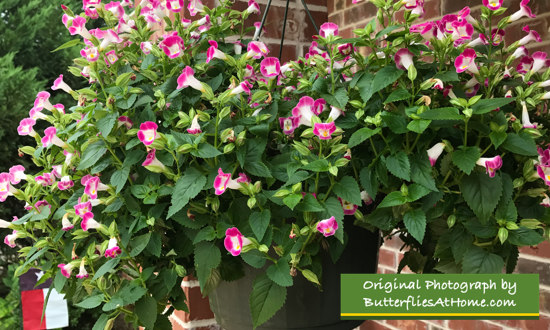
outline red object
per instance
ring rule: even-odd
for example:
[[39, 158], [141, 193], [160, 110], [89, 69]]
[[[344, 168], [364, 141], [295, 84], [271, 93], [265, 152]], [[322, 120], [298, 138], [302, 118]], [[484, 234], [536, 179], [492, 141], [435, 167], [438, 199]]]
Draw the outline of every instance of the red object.
[[40, 322], [44, 306], [44, 302], [45, 298], [43, 289], [35, 289], [37, 290], [22, 291], [21, 294], [22, 303], [23, 323], [23, 330], [31, 330], [46, 329], [46, 320], [44, 316], [43, 320], [41, 325]]

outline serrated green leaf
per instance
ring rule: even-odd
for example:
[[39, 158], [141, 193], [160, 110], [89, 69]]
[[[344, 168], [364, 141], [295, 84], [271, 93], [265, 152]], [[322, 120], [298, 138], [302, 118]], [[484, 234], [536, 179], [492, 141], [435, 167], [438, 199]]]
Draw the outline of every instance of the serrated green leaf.
[[141, 324], [147, 329], [153, 329], [157, 316], [157, 303], [155, 299], [148, 294], [137, 301], [135, 305], [134, 311], [138, 318]]
[[418, 242], [422, 243], [425, 235], [426, 229], [426, 225], [427, 221], [425, 213], [420, 209], [415, 209], [409, 211], [405, 213], [403, 221], [408, 231]]
[[501, 273], [504, 266], [504, 260], [498, 255], [490, 253], [483, 249], [477, 246], [471, 246], [465, 254], [464, 254], [462, 266], [463, 268], [463, 273], [470, 274], [497, 274]]
[[222, 154], [222, 153], [213, 146], [207, 143], [202, 143], [200, 144], [199, 144], [197, 149], [195, 149], [191, 150], [191, 154], [197, 157], [204, 158], [213, 158]]
[[305, 269], [301, 271], [303, 276], [309, 281], [316, 284], [320, 286], [321, 285], [317, 276], [315, 273], [308, 269]]
[[433, 191], [438, 191], [432, 173], [432, 168], [429, 162], [428, 156], [425, 152], [420, 154], [415, 154], [410, 157], [411, 169], [411, 177], [412, 181], [421, 185]]
[[262, 252], [261, 252], [257, 250], [251, 250], [240, 255], [243, 260], [244, 261], [249, 265], [253, 267], [258, 269], [262, 268], [265, 264], [266, 263], [266, 259]]
[[114, 172], [111, 177], [111, 184], [116, 187], [116, 192], [117, 194], [122, 190], [128, 179], [129, 174], [130, 170], [130, 167], [124, 167]]
[[450, 107], [442, 108], [431, 109], [424, 112], [418, 116], [423, 119], [434, 120], [463, 120], [464, 116], [460, 114], [458, 109]]
[[249, 218], [249, 223], [253, 232], [258, 240], [258, 242], [262, 240], [269, 225], [271, 217], [271, 213], [269, 209], [267, 209], [260, 212], [252, 212]]
[[76, 39], [74, 39], [70, 40], [59, 46], [55, 49], [50, 52], [57, 52], [57, 51], [75, 46], [81, 43], [80, 37]]
[[355, 179], [350, 176], [345, 176], [338, 182], [334, 185], [333, 189], [336, 195], [344, 200], [357, 205], [361, 205], [362, 203], [359, 186]]
[[343, 223], [344, 215], [342, 206], [337, 199], [333, 197], [329, 197], [325, 202], [325, 212], [322, 214], [324, 218], [329, 218], [334, 215], [338, 225], [338, 228], [333, 236], [336, 238], [343, 244], [344, 242], [344, 230]]
[[253, 161], [249, 162], [246, 162], [244, 166], [245, 170], [249, 173], [256, 176], [263, 177], [271, 177], [271, 172], [269, 169], [263, 162], [259, 161]]
[[249, 303], [254, 329], [268, 320], [284, 305], [286, 298], [286, 288], [278, 285], [271, 280], [265, 275], [260, 275], [254, 280], [253, 287], [250, 297]]
[[134, 257], [140, 254], [145, 248], [148, 244], [151, 236], [150, 232], [143, 235], [137, 236], [133, 238], [132, 237], [131, 244], [130, 244], [132, 248], [130, 254], [131, 257]]
[[96, 126], [100, 132], [103, 137], [105, 138], [109, 135], [113, 128], [117, 120], [118, 117], [116, 113], [111, 113], [109, 114], [97, 121]]
[[404, 116], [398, 114], [392, 113], [386, 111], [381, 114], [381, 115], [383, 122], [389, 127], [391, 131], [397, 134], [403, 134], [408, 132], [406, 120]]
[[401, 151], [395, 155], [391, 155], [386, 158], [386, 166], [390, 173], [399, 178], [410, 182], [410, 169], [411, 171], [410, 163], [408, 157], [406, 153]]
[[391, 93], [386, 99], [383, 104], [393, 103], [392, 102], [400, 101], [408, 99], [412, 96], [409, 92], [409, 91], [403, 88], [399, 88]]
[[120, 260], [120, 258], [115, 258], [109, 260], [102, 265], [96, 272], [92, 280], [95, 280], [99, 278], [114, 269], [118, 264]]
[[100, 315], [100, 316], [95, 323], [92, 329], [93, 330], [105, 330], [106, 325], [109, 320], [109, 315], [104, 313]]
[[370, 167], [364, 167], [360, 172], [360, 181], [361, 185], [365, 190], [371, 197], [371, 198], [375, 199], [378, 192], [379, 185], [378, 180], [376, 174], [372, 168]]
[[407, 128], [408, 129], [419, 134], [423, 133], [429, 126], [430, 125], [432, 121], [430, 120], [416, 119], [408, 123]]
[[206, 183], [206, 177], [199, 171], [193, 167], [189, 167], [185, 172], [183, 176], [176, 183], [174, 190], [172, 194], [171, 203], [168, 213], [167, 218], [170, 218], [184, 207], [189, 201], [191, 199], [198, 195]]
[[511, 244], [519, 246], [536, 246], [544, 241], [544, 237], [535, 230], [524, 227], [520, 227], [519, 229], [509, 231], [509, 235], [508, 240]]
[[202, 242], [195, 245], [194, 263], [196, 268], [197, 277], [199, 281], [202, 291], [204, 288], [204, 286], [210, 274], [211, 270], [219, 265], [221, 261], [221, 253], [218, 247], [211, 242]]
[[98, 162], [107, 150], [103, 141], [98, 141], [91, 144], [85, 149], [83, 153], [79, 164], [76, 170], [83, 170], [89, 168]]
[[522, 132], [521, 134], [510, 133], [507, 138], [502, 145], [503, 148], [513, 153], [525, 156], [538, 156], [537, 148], [536, 144], [532, 136], [527, 133]]
[[296, 210], [296, 211], [303, 212], [322, 212], [324, 209], [315, 197], [311, 194], [306, 194], [303, 198], [302, 202], [297, 205]]
[[439, 79], [443, 81], [444, 82], [451, 82], [458, 81], [460, 80], [456, 71], [448, 71], [446, 72], [438, 72], [434, 77], [435, 79]]
[[301, 201], [302, 197], [302, 195], [300, 194], [290, 194], [283, 199], [283, 203], [287, 206], [292, 210], [294, 210], [294, 209], [299, 202]]
[[401, 192], [399, 191], [395, 191], [390, 193], [382, 200], [378, 207], [381, 208], [396, 206], [401, 205], [407, 203], [407, 198], [403, 196]]
[[160, 257], [161, 252], [162, 248], [162, 245], [160, 233], [156, 232], [151, 232], [151, 236], [147, 245], [146, 248], [148, 252], [157, 257]]
[[498, 203], [502, 193], [502, 182], [500, 176], [498, 175], [491, 179], [486, 173], [475, 172], [470, 175], [463, 178], [459, 185], [462, 194], [469, 207], [473, 210], [476, 215], [482, 222], [487, 220], [494, 210]]
[[508, 104], [516, 100], [513, 97], [511, 98], [502, 98], [484, 99], [480, 100], [477, 102], [472, 106], [473, 114], [484, 114], [492, 111], [498, 108]]
[[399, 69], [395, 66], [386, 66], [378, 71], [375, 76], [372, 82], [373, 94], [379, 91], [392, 84], [400, 78], [404, 72], [403, 70]]
[[102, 303], [104, 298], [104, 294], [99, 294], [97, 295], [91, 296], [76, 304], [74, 304], [75, 306], [86, 309], [90, 309], [94, 308], [98, 306]]
[[498, 132], [494, 131], [490, 133], [489, 136], [493, 145], [495, 149], [502, 145], [503, 142], [507, 139], [508, 135], [504, 132]]
[[372, 129], [364, 127], [358, 130], [352, 134], [349, 140], [348, 145], [349, 148], [352, 148], [362, 143], [367, 139], [379, 133], [381, 129], [380, 128]]
[[193, 245], [203, 241], [211, 241], [216, 238], [216, 233], [214, 228], [210, 226], [208, 226], [203, 228], [198, 232], [193, 241]]
[[476, 164], [476, 162], [481, 156], [480, 152], [478, 147], [466, 147], [462, 146], [459, 148], [454, 150], [452, 154], [452, 160], [455, 165], [461, 170], [465, 173], [469, 175], [474, 168]]
[[276, 264], [273, 264], [267, 268], [266, 274], [272, 281], [279, 285], [284, 287], [288, 287], [293, 285], [293, 279], [290, 273], [290, 268], [288, 264], [284, 259], [280, 259]]
[[308, 170], [315, 172], [325, 172], [329, 170], [330, 165], [326, 159], [318, 159], [304, 166], [303, 165], [303, 169]]

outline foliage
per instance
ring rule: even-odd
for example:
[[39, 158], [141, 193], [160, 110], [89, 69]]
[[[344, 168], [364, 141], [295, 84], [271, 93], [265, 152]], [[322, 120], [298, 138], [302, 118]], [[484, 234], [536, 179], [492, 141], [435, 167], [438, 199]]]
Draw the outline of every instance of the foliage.
[[[247, 40], [243, 21], [256, 10], [235, 11], [227, 0], [212, 10], [195, 2], [187, 8], [202, 17], [192, 22], [182, 19], [177, 8], [173, 21], [165, 19], [165, 35], [154, 36], [155, 24], [162, 21], [161, 9], [150, 3], [129, 10], [90, 5], [80, 17], [65, 9], [68, 28], [82, 37], [60, 47], [78, 46], [84, 50], [69, 71], [76, 76], [88, 75], [89, 87], [66, 92], [75, 99], [64, 114], [49, 106], [47, 94], [41, 93], [36, 102], [50, 128], [34, 136], [37, 144], [20, 149], [43, 171], [27, 176], [28, 182], [12, 186], [3, 178], [7, 193], [30, 204], [28, 214], [8, 225], [17, 231], [9, 237], [31, 239], [35, 245], [19, 249], [26, 261], [16, 272], [22, 274], [34, 259], [42, 259], [45, 276], [53, 278], [55, 287], [82, 308], [102, 308], [96, 326], [110, 328], [118, 315], [147, 328], [163, 328], [172, 309], [185, 309], [185, 298], [178, 283], [189, 272], [195, 275], [205, 296], [222, 280], [235, 280], [244, 274], [244, 265], [267, 270], [255, 280], [249, 303], [255, 327], [266, 321], [283, 305], [295, 276], [302, 276], [318, 286], [323, 275], [318, 255], [328, 248], [337, 257], [349, 231], [361, 226], [400, 236], [409, 248], [400, 266], [419, 272], [497, 272], [514, 270], [518, 246], [539, 244], [548, 235], [549, 211], [545, 207], [550, 151], [536, 148], [549, 142], [539, 114], [547, 94], [542, 90], [550, 70], [507, 70], [520, 43], [496, 42], [491, 34], [488, 45], [468, 46], [467, 25], [488, 37], [493, 17], [504, 14], [483, 9], [479, 21], [463, 14], [454, 33], [444, 31], [440, 23], [425, 31], [410, 25], [419, 15], [406, 9], [403, 23], [394, 19], [403, 2], [372, 0], [378, 8], [377, 18], [356, 33], [358, 38], [343, 40], [332, 23], [324, 24], [307, 57], [281, 66], [261, 42]], [[95, 13], [105, 21], [106, 29], [88, 31], [84, 25]], [[343, 225], [345, 215], [356, 217], [355, 225]], [[497, 26], [502, 29], [511, 22], [506, 16]], [[367, 47], [370, 55], [362, 56], [357, 47]]]

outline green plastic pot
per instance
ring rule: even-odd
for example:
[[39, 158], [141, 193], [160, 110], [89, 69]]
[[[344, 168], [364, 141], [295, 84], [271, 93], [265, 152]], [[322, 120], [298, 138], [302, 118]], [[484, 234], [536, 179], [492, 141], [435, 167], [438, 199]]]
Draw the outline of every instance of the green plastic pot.
[[[340, 320], [340, 273], [376, 273], [377, 269], [380, 236], [378, 232], [373, 233], [357, 226], [350, 234], [349, 242], [337, 263], [333, 263], [328, 254], [323, 251], [323, 263], [322, 292], [300, 275], [296, 276], [292, 287], [287, 288], [287, 296], [285, 304], [274, 316], [256, 329], [265, 330], [281, 330], [286, 329], [345, 330], [352, 329], [360, 325], [363, 321]], [[256, 276], [265, 272], [265, 270], [249, 267], [245, 268], [245, 277], [231, 282], [223, 282], [209, 296], [211, 308], [215, 315], [218, 324], [225, 330], [242, 330], [253, 329], [249, 306], [249, 298], [252, 288], [252, 284]]]

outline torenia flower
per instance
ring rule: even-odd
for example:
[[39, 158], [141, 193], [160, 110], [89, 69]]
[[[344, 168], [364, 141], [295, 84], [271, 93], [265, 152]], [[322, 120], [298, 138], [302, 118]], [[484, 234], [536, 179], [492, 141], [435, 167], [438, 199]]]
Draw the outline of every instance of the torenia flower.
[[92, 210], [92, 205], [90, 201], [84, 202], [80, 202], [80, 197], [79, 199], [79, 203], [74, 206], [75, 214], [81, 217], [82, 217], [87, 213], [91, 212]]
[[153, 47], [151, 42], [145, 41], [147, 42], [141, 42], [140, 47], [142, 51], [145, 55], [147, 55], [151, 53], [152, 47]]
[[8, 196], [13, 195], [16, 191], [16, 190], [11, 184], [11, 176], [9, 173], [3, 172], [4, 173], [0, 173], [0, 202], [4, 202]]
[[251, 91], [250, 89], [252, 86], [252, 84], [251, 83], [247, 81], [244, 81], [242, 82], [234, 88], [231, 91], [229, 95], [236, 95], [240, 94], [244, 92], [250, 95]]
[[105, 49], [111, 44], [115, 43], [116, 44], [122, 43], [123, 39], [119, 37], [119, 35], [113, 30], [110, 29], [105, 31], [103, 35], [103, 39], [99, 46], [99, 50], [101, 51]]
[[525, 46], [519, 46], [510, 57], [513, 59], [525, 56], [528, 56], [529, 52]]
[[279, 75], [280, 71], [280, 64], [278, 58], [272, 57], [266, 57], [261, 61], [260, 66], [260, 70], [263, 76], [269, 79], [272, 79]]
[[545, 166], [537, 165], [537, 173], [544, 181], [546, 185], [550, 186], [550, 168], [549, 166]]
[[518, 44], [522, 46], [527, 44], [532, 41], [539, 42], [543, 41], [542, 40], [538, 32], [534, 30], [531, 30], [529, 26], [527, 24], [522, 30], [527, 33], [527, 35], [518, 41]]
[[132, 128], [133, 124], [132, 120], [129, 117], [125, 116], [121, 116], [116, 120], [118, 120], [117, 127], [125, 126], [128, 130]]
[[532, 57], [528, 56], [523, 56], [518, 64], [516, 68], [516, 71], [521, 74], [526, 74], [527, 72], [531, 71], [533, 66], [534, 60]]
[[373, 198], [365, 191], [361, 191], [361, 195], [360, 195], [363, 202], [367, 205], [369, 205], [373, 203]]
[[545, 193], [543, 193], [544, 198], [540, 204], [541, 205], [547, 208], [549, 208], [550, 206], [550, 197]]
[[96, 229], [98, 228], [102, 225], [94, 219], [94, 214], [91, 212], [87, 212], [82, 216], [82, 220], [81, 225], [82, 230], [87, 231], [90, 229]]
[[60, 268], [62, 275], [66, 277], [66, 278], [70, 278], [72, 270], [75, 267], [70, 263], [68, 264], [58, 264], [59, 269]]
[[166, 5], [167, 9], [173, 12], [178, 12], [182, 11], [184, 5], [184, 1], [182, 0], [167, 0], [166, 3]]
[[41, 175], [35, 177], [35, 179], [36, 183], [41, 185], [45, 187], [46, 186], [50, 186], [54, 184], [55, 182], [55, 178], [54, 174], [46, 172]]
[[172, 59], [180, 56], [184, 48], [184, 43], [182, 38], [178, 35], [176, 31], [159, 43], [159, 47], [163, 50], [168, 57]]
[[115, 237], [111, 237], [109, 241], [108, 246], [105, 252], [105, 257], [108, 258], [114, 258], [121, 254], [121, 249], [119, 248], [117, 239]]
[[[11, 223], [11, 222], [0, 219], [0, 228], [9, 228], [9, 227]], [[14, 222], [17, 218], [18, 217], [14, 217]]]
[[325, 38], [329, 36], [337, 36], [339, 33], [337, 24], [329, 22], [325, 22], [327, 23], [323, 23], [320, 27], [319, 33], [321, 37]]
[[191, 87], [199, 91], [204, 92], [205, 92], [205, 90], [200, 81], [195, 78], [194, 75], [194, 71], [190, 66], [186, 66], [182, 71], [180, 75], [177, 79], [177, 89], [186, 88], [190, 86]]
[[112, 13], [117, 19], [121, 19], [124, 15], [125, 13], [124, 9], [119, 1], [113, 1], [105, 5], [104, 8]]
[[246, 10], [247, 13], [250, 14], [260, 14], [260, 8], [258, 4], [253, 0], [249, 0], [248, 3], [248, 7]]
[[333, 119], [331, 120], [336, 121], [344, 112], [340, 109], [336, 107], [332, 106], [331, 105], [331, 110], [329, 114], [328, 118]]
[[427, 152], [431, 166], [434, 167], [437, 160], [442, 153], [445, 147], [445, 143], [441, 142], [434, 145], [434, 146], [427, 150]]
[[56, 132], [56, 128], [52, 126], [47, 128], [44, 132], [45, 135], [41, 140], [42, 143], [44, 148], [47, 148], [53, 144], [61, 148], [66, 148], [67, 144], [57, 137]]
[[479, 72], [476, 64], [475, 59], [477, 55], [474, 49], [468, 48], [463, 51], [455, 60], [455, 67], [458, 74], [462, 72], [467, 71], [473, 74], [478, 74]]
[[86, 181], [85, 186], [84, 192], [91, 200], [97, 199], [98, 195], [97, 194], [98, 191], [104, 191], [108, 189], [108, 186], [105, 185], [101, 183], [100, 178], [96, 176], [92, 176], [89, 180]]
[[546, 66], [547, 58], [547, 53], [539, 51], [538, 51], [532, 54], [533, 63], [531, 69], [531, 73], [535, 73], [542, 69], [547, 69], [547, 64]]
[[494, 177], [496, 174], [496, 170], [500, 169], [502, 167], [503, 161], [502, 163], [502, 159], [499, 155], [491, 158], [479, 158], [476, 164], [485, 167], [487, 173], [490, 177]]
[[93, 62], [97, 61], [99, 57], [99, 53], [97, 48], [95, 47], [86, 47], [80, 51], [80, 55], [83, 57], [85, 57], [87, 61], [92, 62]]
[[74, 228], [74, 226], [70, 220], [68, 219], [69, 215], [69, 213], [65, 213], [63, 217], [62, 218], [62, 230], [64, 231], [68, 231]]
[[[314, 102], [312, 110], [313, 113], [318, 116], [319, 115], [325, 110], [327, 109], [326, 102], [323, 98], [319, 98], [321, 99], [316, 99]], [[333, 120], [335, 120], [334, 118]], [[329, 116], [330, 118], [330, 115]]]
[[459, 21], [458, 20], [454, 22], [453, 21], [452, 25], [454, 29], [452, 34], [453, 38], [456, 42], [460, 42], [460, 43], [466, 40], [470, 40], [472, 37], [474, 30], [473, 25], [469, 23], [465, 20]]
[[202, 133], [201, 127], [198, 121], [199, 115], [195, 115], [192, 121], [190, 128], [187, 129], [187, 132], [190, 134], [194, 135]]
[[344, 216], [345, 215], [354, 215], [358, 207], [358, 205], [356, 205], [340, 198], [339, 196], [338, 199], [343, 209]]
[[140, 129], [137, 134], [137, 135], [139, 139], [145, 146], [149, 146], [153, 143], [157, 136], [157, 131], [158, 125], [154, 122], [150, 121], [146, 121], [148, 122], [145, 122], [140, 125]]
[[115, 50], [111, 50], [105, 54], [105, 64], [106, 62], [107, 66], [111, 66], [112, 65], [118, 61], [118, 57]]
[[221, 60], [225, 60], [227, 58], [226, 54], [219, 50], [218, 48], [218, 44], [215, 40], [211, 40], [208, 42], [210, 46], [207, 51], [207, 56], [206, 63], [209, 63], [212, 59], [217, 58]]
[[34, 104], [34, 108], [40, 109], [44, 108], [50, 111], [54, 111], [55, 110], [49, 100], [51, 94], [45, 91], [42, 91], [37, 94]]
[[329, 122], [331, 123], [315, 123], [314, 126], [313, 133], [317, 136], [322, 140], [326, 140], [331, 139], [331, 135], [336, 129], [335, 123], [333, 122]]
[[41, 120], [46, 120], [48, 117], [44, 114], [41, 112], [43, 108], [39, 107], [33, 107], [29, 112], [29, 117], [34, 120], [43, 119]]
[[411, 52], [406, 48], [401, 48], [403, 49], [398, 50], [394, 58], [397, 68], [401, 69], [402, 70], [408, 70], [411, 65], [413, 65], [413, 53]]
[[252, 58], [257, 59], [259, 59], [265, 56], [269, 53], [269, 51], [267, 47], [263, 42], [256, 41], [252, 41], [247, 45], [247, 50], [246, 59]]
[[229, 252], [234, 256], [238, 256], [241, 252], [244, 245], [250, 244], [250, 241], [244, 237], [236, 227], [232, 227], [227, 229], [225, 234], [226, 236], [224, 240], [224, 245], [227, 251]]
[[76, 276], [76, 278], [82, 279], [83, 278], [88, 278], [89, 276], [89, 275], [85, 268], [85, 260], [84, 257], [81, 261], [79, 269], [79, 273]]
[[14, 248], [16, 247], [15, 240], [19, 237], [16, 230], [14, 230], [11, 232], [13, 233], [6, 236], [5, 235], [4, 242], [5, 244], [12, 248]]
[[152, 172], [158, 173], [162, 173], [166, 168], [165, 165], [156, 158], [156, 149], [151, 149], [148, 154], [145, 161], [142, 163], [142, 167], [143, 166]]
[[522, 122], [523, 128], [529, 128], [536, 129], [537, 127], [537, 123], [531, 123], [530, 120], [527, 108], [525, 101], [523, 101], [521, 102], [522, 106]]
[[520, 4], [520, 9], [509, 17], [508, 20], [509, 23], [516, 21], [523, 17], [527, 17], [534, 18], [537, 16], [532, 13], [532, 11], [528, 5], [530, 1], [531, 0], [522, 0]]
[[54, 104], [53, 106], [56, 111], [61, 114], [65, 114], [65, 108], [63, 104]]
[[334, 215], [329, 218], [324, 220], [319, 221], [319, 222], [316, 227], [318, 231], [326, 237], [334, 235], [338, 227], [337, 221], [336, 221]]
[[220, 167], [218, 170], [218, 174], [215, 178], [213, 185], [215, 190], [215, 195], [220, 195], [225, 192], [227, 188], [232, 189], [237, 189], [241, 188], [240, 182], [247, 182], [247, 178], [242, 172], [237, 180], [231, 180], [231, 173], [224, 173]]
[[27, 135], [29, 135], [33, 137], [36, 136], [37, 133], [33, 130], [33, 126], [36, 124], [36, 120], [31, 118], [25, 118], [21, 120], [17, 129], [18, 134], [22, 136]]
[[299, 126], [300, 117], [280, 117], [279, 120], [281, 128], [282, 129], [284, 134], [289, 135], [293, 133], [295, 129]]
[[84, 38], [89, 40], [92, 39], [92, 36], [86, 28], [85, 26], [86, 22], [85, 18], [81, 16], [76, 16], [76, 17], [72, 19], [71, 26], [67, 27], [71, 35], [75, 35], [78, 34], [82, 36]]
[[51, 88], [52, 90], [56, 90], [60, 89], [66, 92], [66, 93], [70, 93], [73, 91], [71, 87], [66, 84], [63, 80], [63, 75], [61, 74], [54, 82]]
[[308, 96], [303, 96], [299, 101], [295, 108], [293, 108], [292, 112], [292, 116], [300, 118], [299, 124], [301, 125], [312, 126], [311, 121], [312, 117], [314, 114], [314, 99]]
[[196, 14], [200, 12], [204, 12], [204, 6], [201, 1], [202, 0], [189, 0], [187, 8], [191, 16], [195, 16]]
[[66, 190], [71, 188], [74, 186], [74, 182], [71, 180], [69, 176], [63, 176], [59, 182], [57, 184], [59, 190]]
[[503, 1], [504, 0], [484, 0], [482, 1], [483, 5], [492, 10], [497, 10], [501, 8]]
[[63, 166], [61, 165], [52, 165], [52, 169], [51, 174], [55, 176], [57, 178], [61, 178], [62, 174], [62, 170]]
[[17, 166], [12, 166], [9, 170], [9, 172], [11, 184], [17, 184], [21, 182], [21, 180], [26, 180], [26, 175], [24, 174], [25, 168], [21, 165], [15, 165]]

